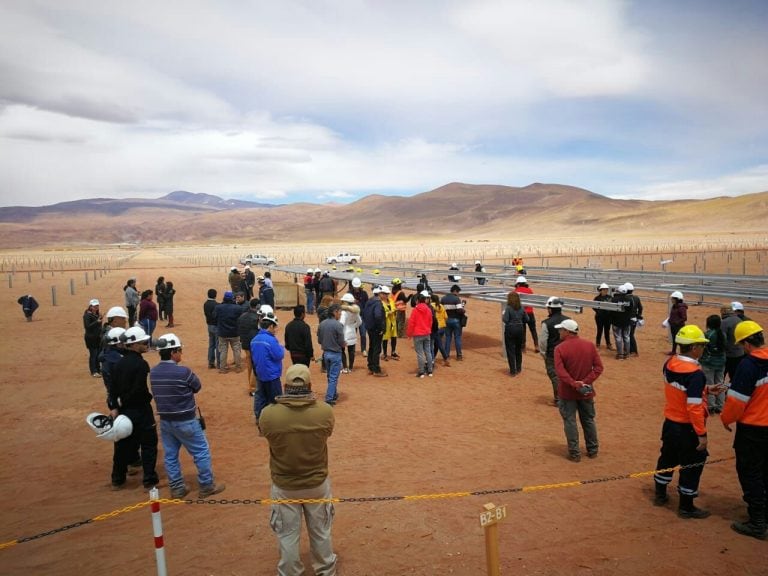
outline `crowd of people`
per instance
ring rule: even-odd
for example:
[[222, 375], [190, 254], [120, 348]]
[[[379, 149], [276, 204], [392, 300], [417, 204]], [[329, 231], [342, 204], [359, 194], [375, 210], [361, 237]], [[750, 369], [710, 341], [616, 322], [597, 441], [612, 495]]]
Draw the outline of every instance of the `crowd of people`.
[[[338, 282], [318, 269], [308, 269], [303, 282], [307, 305], [296, 305], [281, 338], [270, 272], [250, 283], [248, 266], [241, 274], [234, 266], [227, 277], [229, 288], [218, 302], [218, 291], [211, 287], [203, 304], [208, 340], [207, 365], [223, 374], [246, 371], [257, 431], [269, 441], [274, 498], [331, 498], [326, 441], [335, 425], [332, 407], [338, 403], [340, 376], [354, 371], [357, 354], [365, 358], [368, 376], [387, 377], [383, 363], [401, 361], [398, 340], [412, 340], [416, 378], [433, 378], [439, 358], [444, 368], [463, 360], [462, 333], [467, 323], [467, 303], [461, 296], [460, 276], [453, 269], [449, 273], [456, 281], [443, 297], [433, 293], [425, 275], [411, 295], [405, 293], [401, 279], [372, 287], [370, 296], [357, 276], [340, 289]], [[704, 519], [710, 513], [693, 505], [707, 454], [706, 416], [719, 414], [727, 430], [736, 422], [737, 469], [749, 515], [748, 522], [732, 524], [735, 532], [764, 539], [766, 535], [766, 496], [768, 492], [768, 357], [761, 327], [745, 316], [742, 303], [734, 302], [706, 320], [706, 332], [688, 321], [683, 293], [671, 293], [668, 326], [673, 346], [663, 367], [666, 393], [661, 452], [657, 464], [655, 505], [666, 506], [673, 467], [680, 465], [678, 516], [687, 519]], [[213, 478], [209, 448], [194, 397], [201, 389], [200, 378], [181, 364], [182, 341], [172, 332], [154, 341], [161, 363], [151, 369], [142, 356], [153, 342], [152, 333], [159, 318], [173, 325], [173, 285], [160, 276], [154, 290], [137, 291], [135, 278], [125, 286], [125, 308], [114, 307], [102, 318], [99, 300], [90, 300], [83, 319], [90, 374], [103, 378], [111, 417], [124, 413], [134, 425], [131, 435], [115, 444], [111, 485], [118, 491], [125, 485], [127, 475], [142, 472], [142, 484], [149, 489], [159, 482], [156, 466], [158, 436], [151, 404], [153, 397], [159, 417], [165, 467], [172, 496], [180, 499], [188, 494], [177, 457], [181, 446], [191, 453], [198, 470], [199, 495], [204, 498], [225, 488]], [[613, 288], [599, 284], [594, 301], [620, 305], [595, 309], [595, 342], [580, 337], [580, 325], [563, 313], [564, 299], [554, 296], [546, 301], [546, 318], [538, 325], [532, 308], [522, 304], [521, 297], [533, 293], [525, 276], [519, 275], [502, 314], [503, 338], [510, 378], [521, 376], [528, 336], [541, 356], [563, 424], [569, 460], [581, 461], [578, 422], [583, 430], [587, 457], [597, 458], [599, 445], [595, 413], [596, 382], [606, 368], [598, 350], [603, 345], [622, 361], [639, 354], [634, 332], [644, 324], [642, 303], [630, 282]], [[331, 504], [299, 504], [274, 506], [271, 524], [280, 544], [281, 564], [287, 572], [298, 567], [298, 535], [302, 514], [308, 523], [315, 562], [332, 574], [336, 559], [330, 543]], [[322, 401], [311, 388], [310, 366], [317, 361], [327, 382]], [[306, 315], [318, 316], [314, 335]], [[286, 352], [292, 365], [283, 375]]]

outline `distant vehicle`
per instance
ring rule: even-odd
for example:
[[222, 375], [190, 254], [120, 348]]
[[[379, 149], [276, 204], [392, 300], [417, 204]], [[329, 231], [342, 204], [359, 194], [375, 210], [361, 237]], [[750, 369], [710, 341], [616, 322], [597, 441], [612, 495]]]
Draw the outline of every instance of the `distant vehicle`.
[[331, 256], [326, 259], [326, 264], [335, 264], [339, 263], [354, 264], [358, 263], [361, 259], [360, 255], [347, 252], [343, 252], [333, 256]]
[[240, 259], [240, 263], [243, 265], [249, 265], [253, 264], [258, 265], [275, 265], [277, 261], [273, 257], [265, 255], [259, 254], [249, 254]]

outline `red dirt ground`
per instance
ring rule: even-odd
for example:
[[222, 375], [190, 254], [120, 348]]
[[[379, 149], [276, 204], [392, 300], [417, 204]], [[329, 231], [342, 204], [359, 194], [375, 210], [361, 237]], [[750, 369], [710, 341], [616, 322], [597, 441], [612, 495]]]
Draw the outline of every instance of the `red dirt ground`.
[[[550, 388], [541, 358], [532, 352], [525, 353], [522, 378], [510, 379], [500, 352], [500, 308], [496, 305], [469, 301], [469, 325], [464, 335], [465, 361], [437, 371], [432, 381], [415, 379], [415, 356], [408, 340], [398, 343], [403, 360], [386, 363], [389, 379], [367, 377], [364, 358], [358, 355], [356, 371], [341, 378], [336, 430], [330, 442], [330, 468], [335, 496], [343, 498], [436, 494], [545, 485], [580, 480], [595, 480], [653, 469], [658, 455], [663, 400], [660, 369], [668, 346], [660, 323], [667, 313], [665, 304], [646, 302], [647, 327], [638, 332], [641, 357], [619, 362], [603, 349], [606, 371], [596, 384], [600, 457], [576, 464], [567, 460], [562, 422], [556, 409], [549, 406]], [[0, 480], [4, 492], [1, 543], [41, 533], [147, 501], [137, 476], [129, 478], [130, 489], [113, 494], [109, 487], [112, 446], [96, 439], [83, 420], [88, 412], [103, 409], [103, 385], [89, 375], [80, 319], [89, 298], [99, 297], [104, 308], [122, 304], [122, 287], [128, 276], [138, 276], [140, 288], [152, 286], [158, 274], [174, 281], [177, 291], [175, 332], [184, 340], [185, 360], [204, 380], [199, 402], [207, 419], [215, 473], [228, 486], [221, 499], [267, 499], [270, 485], [267, 443], [256, 435], [245, 374], [220, 375], [206, 368], [207, 337], [201, 309], [207, 287], [225, 288], [224, 269], [180, 269], [155, 254], [141, 254], [124, 270], [108, 274], [69, 296], [66, 273], [58, 277], [59, 306], [50, 307], [50, 278], [28, 280], [18, 274], [13, 289], [3, 285], [0, 324], [5, 335], [2, 354], [2, 462]], [[678, 520], [673, 507], [653, 507], [651, 476], [529, 492], [419, 500], [337, 504], [333, 538], [342, 575], [485, 575], [484, 535], [478, 517], [486, 501], [506, 506], [508, 518], [499, 525], [502, 573], [524, 575], [768, 575], [768, 544], [732, 533], [729, 524], [746, 516], [732, 459], [705, 467], [698, 504], [713, 511], [709, 520]], [[215, 575], [275, 574], [278, 554], [267, 507], [259, 504], [164, 505], [162, 509], [169, 574]], [[90, 524], [0, 550], [0, 572], [10, 575], [153, 574], [155, 570], [150, 510], [143, 507]], [[710, 458], [732, 458], [731, 436], [716, 419], [710, 421]], [[33, 323], [25, 323], [15, 299], [31, 290], [43, 304]], [[692, 306], [689, 321], [702, 324], [716, 309]], [[577, 316], [585, 338], [594, 338], [592, 312]], [[188, 484], [195, 488], [195, 468], [186, 454], [182, 460]], [[322, 392], [326, 384], [314, 366], [315, 389]], [[310, 566], [305, 533], [301, 546], [309, 574]], [[279, 311], [282, 326], [292, 317], [290, 311]], [[762, 324], [768, 323], [767, 314], [750, 314]], [[162, 451], [157, 466], [163, 475]], [[159, 359], [149, 352], [150, 366]]]

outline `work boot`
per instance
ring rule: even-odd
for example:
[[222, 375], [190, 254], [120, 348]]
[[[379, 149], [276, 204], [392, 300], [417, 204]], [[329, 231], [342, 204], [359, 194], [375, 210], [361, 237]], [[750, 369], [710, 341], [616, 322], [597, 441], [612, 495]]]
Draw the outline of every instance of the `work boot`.
[[765, 523], [761, 526], [751, 521], [745, 523], [735, 522], [731, 524], [731, 528], [738, 533], [747, 536], [753, 537], [760, 540], [764, 540], [768, 539], [768, 532]]
[[706, 510], [698, 508], [693, 504], [693, 497], [688, 495], [684, 495], [680, 494], [680, 502], [678, 510], [678, 517], [685, 519], [703, 519], [710, 516], [710, 512]]
[[176, 499], [182, 499], [190, 492], [186, 486], [181, 486], [177, 488], [172, 488], [170, 492], [171, 498]]
[[653, 502], [654, 506], [663, 506], [667, 504], [669, 500], [667, 493], [667, 486], [663, 484], [655, 483], [655, 496]]
[[201, 486], [199, 491], [198, 498], [203, 499], [208, 497], [219, 493], [225, 490], [225, 484], [221, 483], [222, 484], [213, 484], [205, 486]]

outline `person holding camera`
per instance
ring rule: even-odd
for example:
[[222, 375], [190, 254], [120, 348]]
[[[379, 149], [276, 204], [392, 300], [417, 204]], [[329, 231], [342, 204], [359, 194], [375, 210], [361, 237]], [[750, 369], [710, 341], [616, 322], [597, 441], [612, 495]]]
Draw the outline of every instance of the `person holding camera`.
[[564, 429], [568, 445], [568, 459], [578, 463], [581, 459], [578, 428], [576, 422], [577, 411], [583, 429], [587, 451], [589, 458], [597, 458], [599, 446], [595, 422], [594, 391], [594, 382], [603, 373], [603, 365], [595, 344], [588, 340], [582, 339], [578, 336], [579, 328], [577, 322], [571, 319], [566, 319], [554, 326], [559, 332], [560, 343], [554, 350], [555, 368], [558, 378], [558, 407], [564, 422]]

